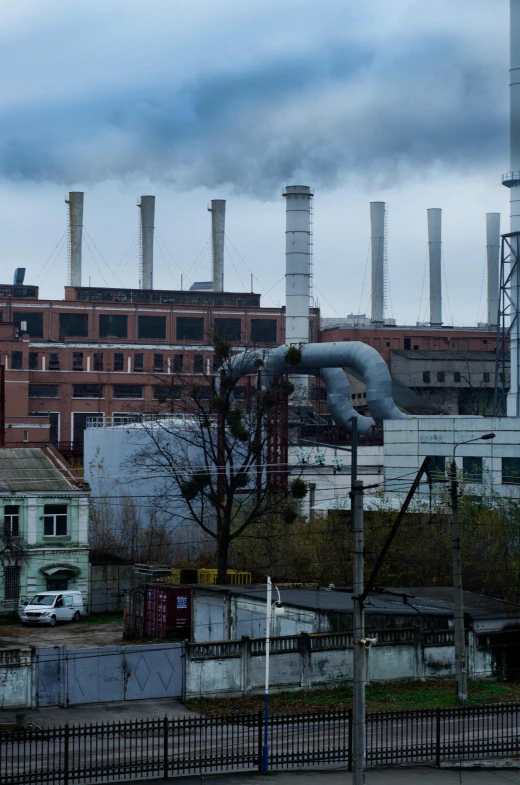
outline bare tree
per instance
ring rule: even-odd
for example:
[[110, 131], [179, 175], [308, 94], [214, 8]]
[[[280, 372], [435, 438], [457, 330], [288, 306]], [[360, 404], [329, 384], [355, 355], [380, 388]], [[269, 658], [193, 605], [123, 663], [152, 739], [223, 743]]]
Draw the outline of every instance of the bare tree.
[[[231, 355], [231, 344], [216, 336], [214, 340], [215, 355], [220, 366], [218, 374], [204, 373], [195, 377], [174, 369], [166, 386], [161, 375], [162, 392], [156, 418], [143, 417], [140, 426], [147, 434], [146, 444], [135, 452], [128, 464], [129, 470], [155, 482], [155, 507], [169, 517], [173, 525], [181, 527], [190, 521], [216, 543], [218, 583], [226, 583], [230, 544], [254, 523], [267, 522], [281, 516], [288, 522], [297, 517], [297, 499], [306, 495], [306, 485], [299, 477], [288, 482], [288, 466], [268, 464], [268, 445], [280, 427], [279, 413], [287, 404], [288, 397], [295, 389], [286, 378], [271, 378], [267, 387], [260, 382], [262, 360], [257, 360], [258, 377], [246, 387], [239, 383], [240, 372], [226, 364]], [[247, 349], [240, 355], [249, 364], [253, 356]], [[283, 480], [273, 489], [272, 474]], [[171, 414], [175, 403], [177, 407], [176, 417]]]

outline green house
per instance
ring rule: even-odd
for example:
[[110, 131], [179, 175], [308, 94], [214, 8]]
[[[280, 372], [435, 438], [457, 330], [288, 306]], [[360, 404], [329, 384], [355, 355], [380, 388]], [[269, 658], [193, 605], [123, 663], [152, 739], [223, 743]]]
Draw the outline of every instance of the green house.
[[11, 612], [17, 608], [20, 595], [31, 595], [39, 591], [75, 589], [82, 592], [86, 608], [89, 600], [89, 557], [88, 540], [90, 487], [74, 471], [55, 448], [49, 445], [41, 448], [0, 448], [0, 613]]

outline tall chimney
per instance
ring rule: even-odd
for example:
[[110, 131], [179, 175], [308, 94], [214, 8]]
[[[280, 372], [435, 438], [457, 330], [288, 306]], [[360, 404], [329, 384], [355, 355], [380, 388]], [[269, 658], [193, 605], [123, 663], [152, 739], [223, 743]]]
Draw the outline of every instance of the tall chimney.
[[427, 210], [428, 234], [429, 259], [430, 297], [430, 327], [442, 327], [442, 268], [441, 264], [442, 254], [442, 210], [438, 208], [431, 208]]
[[153, 258], [154, 236], [155, 196], [147, 195], [140, 197], [140, 204], [139, 202], [141, 225], [141, 261], [140, 280], [139, 284], [140, 288], [149, 290], [153, 289]]
[[221, 293], [224, 289], [224, 252], [225, 230], [225, 220], [226, 200], [211, 200], [211, 207], [207, 209], [211, 212], [212, 228], [212, 271], [213, 291]]
[[310, 328], [310, 287], [311, 265], [311, 202], [313, 194], [309, 186], [287, 186], [282, 195], [286, 200], [286, 310], [285, 322], [286, 343], [308, 343]]
[[82, 246], [83, 220], [84, 192], [69, 192], [69, 197], [66, 201], [69, 206], [69, 223], [70, 245], [69, 274], [69, 285], [75, 287], [81, 287]]
[[487, 266], [487, 321], [489, 327], [495, 329], [497, 326], [497, 321], [499, 304], [499, 283], [500, 249], [501, 245], [500, 234], [500, 213], [486, 213], [486, 224]]
[[384, 310], [385, 260], [385, 202], [370, 202], [371, 232], [372, 274], [371, 307], [372, 305], [371, 321], [375, 323], [384, 323]]
[[[510, 167], [511, 171], [502, 177], [503, 184], [510, 189], [510, 233], [520, 232], [520, 0], [510, 0]], [[511, 249], [510, 256], [508, 293], [510, 318], [509, 338], [510, 348], [510, 388], [507, 399], [507, 416], [520, 417], [520, 387], [519, 383], [520, 367], [520, 320], [518, 294], [520, 286], [520, 235], [513, 234], [508, 240]]]

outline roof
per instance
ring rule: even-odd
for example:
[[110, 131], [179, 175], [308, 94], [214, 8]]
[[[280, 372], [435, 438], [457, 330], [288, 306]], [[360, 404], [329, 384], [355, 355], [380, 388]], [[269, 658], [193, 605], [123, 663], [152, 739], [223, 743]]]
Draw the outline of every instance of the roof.
[[414, 360], [436, 360], [448, 362], [449, 361], [476, 361], [480, 362], [484, 361], [495, 362], [496, 355], [494, 351], [450, 350], [434, 350], [430, 351], [422, 350], [402, 350], [392, 350], [391, 354]]
[[33, 492], [68, 493], [81, 491], [85, 492], [90, 490], [88, 484], [78, 477], [72, 469], [59, 453], [51, 447], [39, 448], [19, 448], [0, 448], [0, 493], [22, 492], [26, 491]]
[[[445, 587], [402, 588], [385, 588], [378, 592], [372, 592], [368, 595], [365, 605], [365, 614], [399, 615], [417, 615], [453, 616], [453, 588]], [[284, 605], [308, 609], [316, 612], [353, 613], [352, 590], [321, 587], [289, 588], [280, 587], [280, 598]], [[464, 591], [464, 611], [471, 617], [492, 616], [508, 614], [520, 615], [520, 604], [512, 603], [478, 594]], [[236, 586], [219, 586], [201, 585], [194, 588], [222, 593], [251, 597], [265, 601], [266, 597], [266, 585]]]

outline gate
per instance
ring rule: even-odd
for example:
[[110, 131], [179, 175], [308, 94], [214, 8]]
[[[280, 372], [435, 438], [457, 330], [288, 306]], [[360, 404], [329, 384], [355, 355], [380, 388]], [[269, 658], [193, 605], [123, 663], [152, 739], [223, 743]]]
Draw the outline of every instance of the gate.
[[129, 700], [153, 698], [178, 697], [182, 696], [183, 676], [183, 643], [175, 644], [160, 644], [152, 647], [142, 646], [128, 647], [124, 648], [125, 672], [125, 699]]
[[182, 696], [184, 679], [184, 643], [122, 647], [116, 646], [69, 650], [64, 646], [37, 649], [36, 706], [69, 705], [115, 701], [175, 697]]

